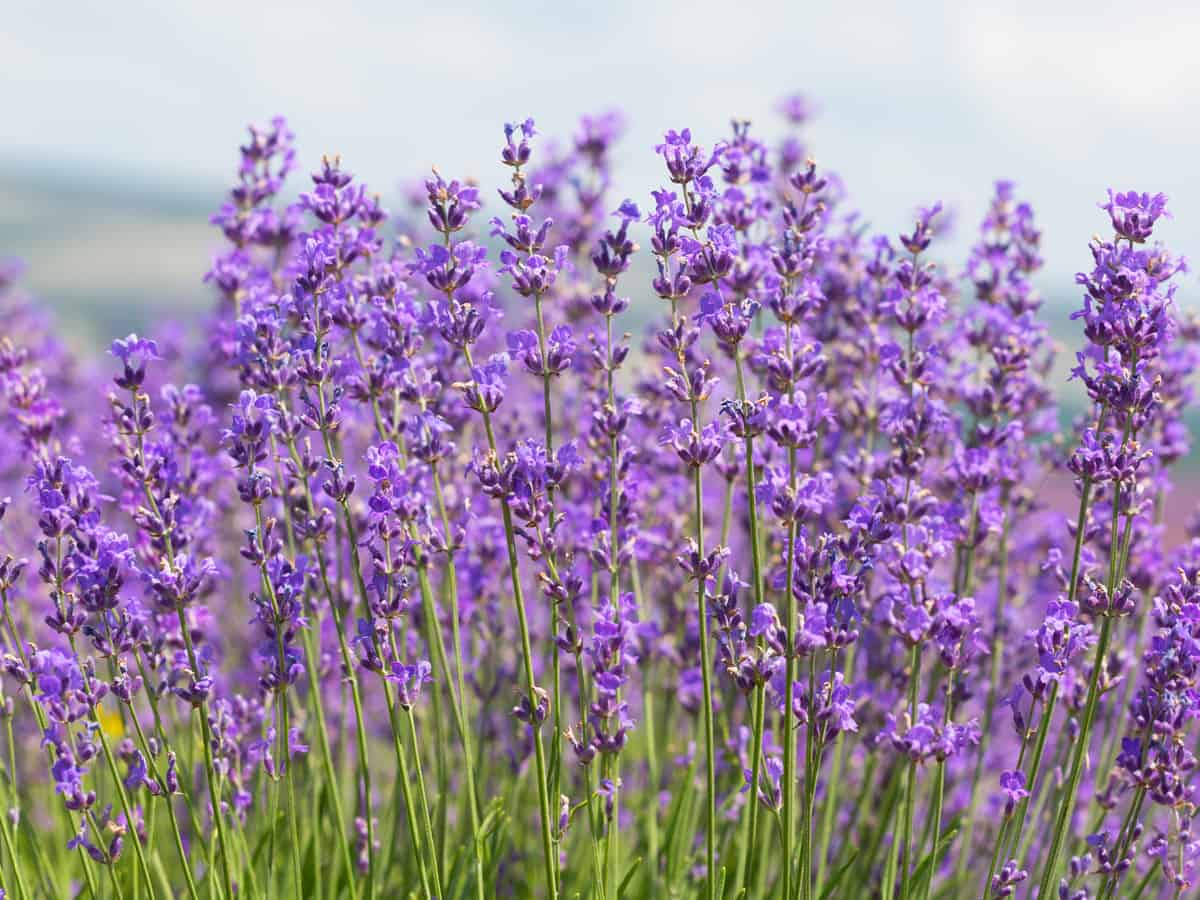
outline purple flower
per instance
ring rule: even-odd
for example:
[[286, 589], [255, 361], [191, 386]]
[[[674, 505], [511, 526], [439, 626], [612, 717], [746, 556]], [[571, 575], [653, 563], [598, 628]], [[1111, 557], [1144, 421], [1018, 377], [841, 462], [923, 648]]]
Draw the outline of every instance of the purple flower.
[[479, 192], [477, 188], [465, 185], [456, 180], [447, 182], [435, 168], [432, 178], [424, 182], [428, 201], [427, 216], [433, 228], [440, 233], [448, 235], [461, 230], [468, 224], [471, 213], [480, 209]]
[[1169, 214], [1166, 209], [1167, 197], [1161, 193], [1151, 195], [1145, 192], [1139, 193], [1135, 191], [1115, 192], [1109, 188], [1108, 193], [1108, 202], [1099, 206], [1109, 213], [1114, 232], [1119, 236], [1136, 243], [1141, 243], [1151, 236], [1154, 227], [1158, 219]]
[[417, 702], [421, 689], [424, 685], [432, 683], [432, 668], [430, 663], [424, 659], [414, 664], [404, 664], [393, 660], [385, 678], [397, 687], [397, 701], [403, 709], [409, 709]]
[[1013, 814], [1016, 804], [1025, 798], [1030, 796], [1030, 792], [1025, 787], [1025, 776], [1022, 770], [1006, 770], [1000, 774], [999, 785], [1005, 799], [1004, 814], [1007, 818]]
[[726, 440], [725, 431], [719, 422], [710, 422], [697, 432], [691, 420], [685, 418], [680, 420], [676, 426], [667, 425], [659, 437], [659, 444], [672, 448], [683, 463], [689, 467], [700, 467], [714, 460], [719, 454]]
[[679, 184], [687, 184], [701, 178], [716, 163], [717, 152], [706, 153], [698, 146], [693, 144], [690, 129], [685, 128], [681, 131], [670, 130], [665, 134], [663, 142], [655, 146], [656, 152], [663, 157], [672, 181]]

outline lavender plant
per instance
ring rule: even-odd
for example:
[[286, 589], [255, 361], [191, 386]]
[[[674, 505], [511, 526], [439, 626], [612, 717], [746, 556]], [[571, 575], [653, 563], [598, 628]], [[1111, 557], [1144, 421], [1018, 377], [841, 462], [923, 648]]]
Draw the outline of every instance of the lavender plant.
[[569, 141], [542, 139], [531, 118], [504, 127], [498, 167], [477, 182], [434, 172], [391, 213], [335, 158], [325, 158], [298, 192], [293, 136], [282, 118], [249, 130], [233, 187], [213, 218], [225, 244], [207, 272], [214, 308], [199, 327], [113, 341], [110, 357], [73, 354], [7, 263], [0, 273], [0, 382], [9, 439], [0, 445], [0, 763], [0, 896], [141, 898], [626, 897], [1134, 898], [1195, 896], [1200, 648], [1200, 522], [1173, 515], [1167, 499], [1191, 452], [1187, 424], [1200, 329], [1175, 295], [1185, 263], [1153, 240], [1168, 203], [1161, 194], [1109, 191], [1072, 323], [1076, 362], [1064, 387], [1038, 291], [1041, 232], [1011, 183], [998, 182], [965, 263], [946, 262], [939, 243], [948, 217], [935, 202], [901, 236], [873, 235], [837, 175], [807, 158], [800, 136], [811, 107], [795, 96], [782, 105], [788, 129], [776, 146], [739, 120], [720, 141], [672, 129], [655, 149], [669, 185], [635, 200], [613, 192], [611, 162], [620, 116], [585, 117]]

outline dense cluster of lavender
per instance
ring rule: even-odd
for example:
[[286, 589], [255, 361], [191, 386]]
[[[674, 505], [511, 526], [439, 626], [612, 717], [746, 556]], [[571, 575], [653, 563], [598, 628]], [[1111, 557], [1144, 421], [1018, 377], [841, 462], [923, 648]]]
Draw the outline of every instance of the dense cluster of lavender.
[[[741, 121], [715, 146], [673, 129], [657, 147], [665, 186], [636, 202], [611, 191], [609, 162], [619, 117], [586, 118], [566, 145], [541, 140], [531, 119], [505, 128], [492, 190], [435, 172], [395, 215], [331, 158], [292, 203], [293, 138], [282, 119], [249, 132], [235, 185], [213, 220], [228, 243], [207, 274], [217, 304], [199, 339], [174, 330], [116, 341], [106, 362], [77, 362], [7, 270], [0, 277], [0, 386], [7, 439], [0, 446], [2, 638], [0, 874], [7, 897], [510, 897], [1089, 898], [1193, 896], [1200, 851], [1194, 835], [1200, 663], [1200, 529], [1163, 521], [1171, 467], [1190, 452], [1184, 423], [1200, 330], [1172, 300], [1182, 261], [1152, 241], [1167, 201], [1160, 195], [1109, 192], [1084, 274], [1072, 386], [1084, 412], [1061, 433], [1053, 350], [1031, 280], [1042, 263], [1032, 209], [1000, 182], [961, 273], [933, 263], [942, 208], [921, 209], [908, 234], [876, 237], [850, 209], [837, 177], [807, 160], [796, 134], [807, 108], [796, 98], [783, 105], [792, 134], [768, 147]], [[642, 340], [621, 331], [628, 320], [652, 322]]]

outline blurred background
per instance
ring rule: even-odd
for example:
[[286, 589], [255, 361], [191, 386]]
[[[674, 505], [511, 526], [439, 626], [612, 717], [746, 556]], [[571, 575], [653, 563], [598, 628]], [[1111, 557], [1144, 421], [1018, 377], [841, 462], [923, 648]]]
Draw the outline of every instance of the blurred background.
[[[689, 2], [525, 3], [291, 2], [52, 3], [6, 0], [1, 38], [0, 255], [19, 256], [28, 263], [27, 283], [78, 337], [108, 339], [166, 314], [184, 319], [210, 302], [202, 277], [220, 236], [207, 222], [232, 178], [245, 123], [287, 115], [301, 148], [298, 186], [323, 153], [340, 153], [354, 171], [387, 198], [436, 163], [448, 175], [478, 177], [489, 194], [504, 176], [496, 157], [503, 122], [534, 115], [543, 134], [569, 137], [580, 114], [619, 108], [629, 127], [617, 153], [617, 192], [644, 204], [662, 176], [652, 148], [666, 128], [689, 126], [703, 143], [725, 137], [731, 117], [751, 119], [760, 136], [777, 135], [783, 123], [773, 109], [781, 96], [800, 91], [816, 108], [805, 134], [811, 155], [844, 178], [852, 202], [875, 228], [892, 233], [910, 224], [913, 207], [942, 199], [958, 221], [940, 253], [949, 265], [959, 265], [997, 177], [1013, 178], [1044, 228], [1047, 265], [1040, 283], [1060, 332], [1077, 300], [1072, 273], [1088, 265], [1087, 240], [1106, 223], [1096, 205], [1107, 187], [1167, 192], [1176, 218], [1160, 231], [1174, 251], [1200, 254], [1200, 180], [1194, 175], [1200, 132], [1200, 5], [1059, 2], [854, 4]], [[1181, 301], [1194, 304], [1196, 275], [1187, 275]]]

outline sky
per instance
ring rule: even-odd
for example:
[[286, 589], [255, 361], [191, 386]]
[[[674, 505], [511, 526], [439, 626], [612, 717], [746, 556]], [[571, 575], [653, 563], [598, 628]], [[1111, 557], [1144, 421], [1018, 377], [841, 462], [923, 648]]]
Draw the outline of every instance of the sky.
[[0, 252], [27, 256], [31, 285], [49, 299], [103, 315], [126, 296], [193, 303], [203, 290], [199, 280], [219, 239], [203, 220], [231, 177], [245, 123], [284, 113], [297, 135], [302, 169], [313, 167], [323, 153], [340, 153], [352, 170], [385, 194], [436, 165], [448, 175], [474, 175], [490, 186], [504, 178], [496, 158], [503, 121], [533, 116], [545, 135], [569, 135], [580, 114], [619, 108], [630, 126], [616, 156], [618, 193], [643, 202], [662, 178], [653, 147], [665, 129], [688, 126], [706, 143], [725, 137], [730, 118], [749, 119], [764, 136], [780, 132], [774, 105], [784, 93], [803, 92], [819, 109], [806, 138], [816, 162], [839, 173], [871, 225], [893, 234], [909, 224], [913, 208], [941, 199], [957, 215], [958, 230], [945, 252], [960, 257], [997, 177], [1011, 178], [1034, 206], [1045, 233], [1044, 293], [1073, 301], [1071, 274], [1088, 263], [1086, 243], [1106, 222], [1096, 205], [1107, 187], [1167, 192], [1176, 218], [1161, 231], [1171, 248], [1200, 259], [1200, 51], [1200, 4], [1065, 2], [747, 3], [562, 3], [256, 2], [7, 2], [0, 39]]

